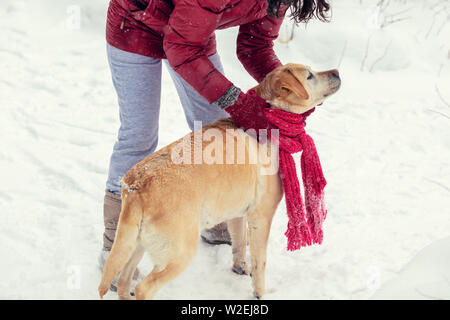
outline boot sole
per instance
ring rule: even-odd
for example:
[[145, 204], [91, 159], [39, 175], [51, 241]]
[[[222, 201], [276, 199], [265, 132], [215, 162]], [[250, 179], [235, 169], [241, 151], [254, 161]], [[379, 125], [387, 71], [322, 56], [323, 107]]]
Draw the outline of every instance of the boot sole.
[[203, 236], [201, 236], [202, 240], [207, 243], [211, 245], [219, 245], [223, 244], [232, 245], [231, 241], [223, 240], [210, 240], [206, 238]]

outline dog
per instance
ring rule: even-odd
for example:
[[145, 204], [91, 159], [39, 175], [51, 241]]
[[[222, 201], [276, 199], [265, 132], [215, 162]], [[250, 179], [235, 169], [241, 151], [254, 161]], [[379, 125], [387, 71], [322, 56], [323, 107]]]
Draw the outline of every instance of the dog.
[[[198, 248], [200, 230], [212, 227], [226, 220], [232, 241], [233, 271], [240, 274], [251, 274], [254, 296], [260, 299], [263, 295], [265, 288], [266, 251], [272, 219], [283, 194], [283, 187], [277, 170], [269, 170], [274, 163], [278, 164], [277, 154], [268, 140], [262, 143], [236, 127], [231, 119], [221, 119], [196, 131], [150, 155], [133, 167], [124, 177], [122, 183], [122, 206], [116, 238], [110, 254], [106, 261], [98, 290], [101, 298], [106, 294], [114, 277], [121, 272], [116, 285], [119, 299], [152, 299], [160, 288], [183, 272], [191, 262]], [[314, 108], [339, 89], [341, 82], [338, 70], [314, 72], [309, 67], [297, 64], [287, 64], [277, 68], [268, 74], [262, 82], [253, 89], [274, 108], [300, 114]], [[145, 251], [149, 254], [154, 264], [154, 269], [135, 288], [135, 297], [129, 295], [132, 276]], [[195, 150], [202, 155], [213, 155], [214, 161], [198, 161]], [[251, 257], [250, 270], [247, 266], [246, 257], [247, 240], [250, 248]], [[207, 143], [198, 140], [199, 133], [207, 136], [206, 142], [215, 138], [213, 142]], [[217, 162], [218, 158], [232, 160], [225, 164]], [[260, 156], [261, 149], [264, 149], [264, 157]]]

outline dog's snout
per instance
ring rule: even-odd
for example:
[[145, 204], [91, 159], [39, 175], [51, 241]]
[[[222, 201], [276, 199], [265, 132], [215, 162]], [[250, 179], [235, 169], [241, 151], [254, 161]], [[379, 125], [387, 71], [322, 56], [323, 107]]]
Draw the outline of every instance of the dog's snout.
[[335, 70], [331, 70], [331, 76], [335, 78], [340, 79], [339, 71], [336, 69]]

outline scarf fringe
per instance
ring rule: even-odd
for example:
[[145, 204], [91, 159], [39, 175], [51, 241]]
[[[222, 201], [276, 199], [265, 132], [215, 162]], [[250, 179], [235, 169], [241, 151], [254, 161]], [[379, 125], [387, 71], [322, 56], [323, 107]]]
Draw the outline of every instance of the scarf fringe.
[[323, 240], [323, 233], [322, 226], [327, 214], [327, 210], [325, 209], [324, 192], [322, 192], [318, 195], [311, 194], [305, 197], [306, 219], [302, 219], [303, 222], [291, 222], [291, 220], [295, 220], [294, 216], [288, 223], [288, 228], [285, 233], [288, 242], [287, 247], [288, 251], [293, 251], [301, 249], [303, 247], [311, 246], [313, 244], [322, 244]]
[[312, 243], [311, 233], [308, 226], [304, 224], [298, 226], [292, 226], [288, 225], [288, 228], [285, 234], [288, 240], [287, 251], [293, 251], [298, 250], [302, 247], [310, 246]]

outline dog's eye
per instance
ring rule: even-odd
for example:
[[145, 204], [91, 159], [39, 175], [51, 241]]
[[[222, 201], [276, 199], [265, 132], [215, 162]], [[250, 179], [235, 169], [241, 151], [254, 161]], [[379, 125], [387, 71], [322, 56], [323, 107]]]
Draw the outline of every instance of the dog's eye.
[[310, 80], [314, 77], [312, 73], [310, 71], [309, 74], [307, 78], [307, 80]]

